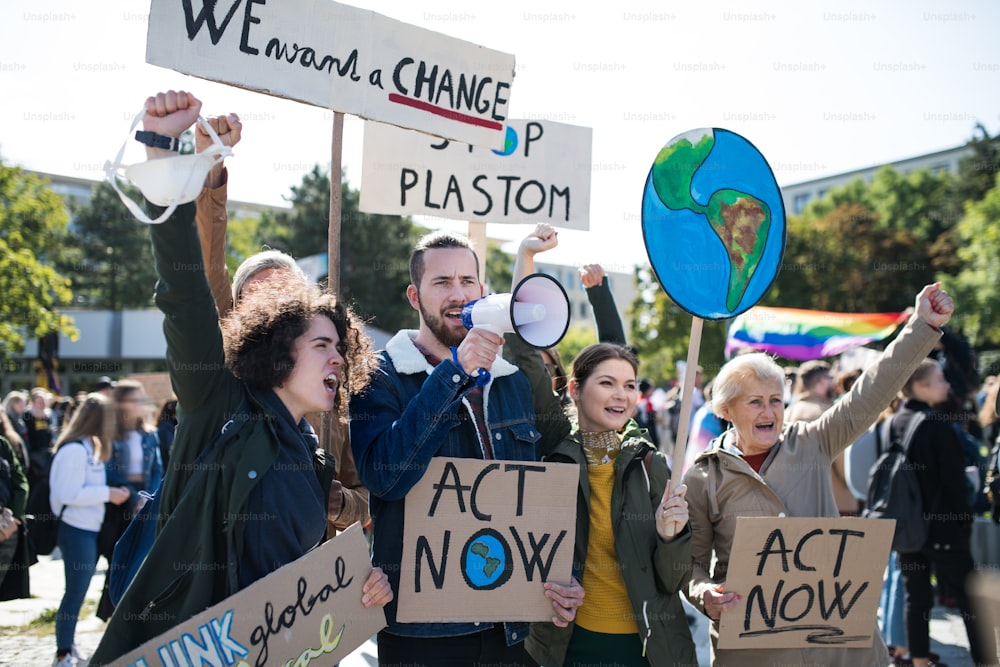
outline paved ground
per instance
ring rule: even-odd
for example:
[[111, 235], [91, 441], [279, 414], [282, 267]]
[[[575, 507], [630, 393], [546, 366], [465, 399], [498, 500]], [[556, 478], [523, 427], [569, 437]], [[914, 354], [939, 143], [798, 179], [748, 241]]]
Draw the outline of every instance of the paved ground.
[[[52, 624], [40, 628], [32, 627], [32, 622], [47, 611], [53, 611], [59, 606], [64, 584], [63, 564], [56, 551], [53, 556], [44, 556], [31, 570], [33, 599], [0, 602], [0, 667], [44, 667], [51, 664], [55, 648]], [[936, 606], [931, 622], [932, 648], [949, 667], [973, 667], [968, 653], [964, 627], [958, 614]], [[78, 623], [76, 637], [78, 649], [85, 656], [89, 656], [98, 644], [104, 630], [104, 623], [95, 617], [92, 612], [100, 595], [104, 574], [102, 559], [88, 594], [91, 611]], [[375, 642], [369, 641], [340, 663], [344, 667], [371, 667], [377, 664]], [[698, 614], [694, 632], [700, 666], [709, 666], [707, 622]]]

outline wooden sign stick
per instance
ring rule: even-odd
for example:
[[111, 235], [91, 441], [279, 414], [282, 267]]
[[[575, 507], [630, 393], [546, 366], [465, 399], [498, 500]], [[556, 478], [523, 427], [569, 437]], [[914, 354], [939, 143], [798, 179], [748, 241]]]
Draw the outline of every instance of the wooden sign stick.
[[[334, 112], [333, 130], [331, 149], [330, 194], [330, 208], [328, 228], [328, 269], [327, 292], [335, 295], [340, 300], [340, 259], [342, 204], [342, 156], [344, 113]], [[336, 426], [334, 422], [335, 416], [333, 411], [322, 413], [319, 438], [319, 445], [326, 452], [333, 453], [333, 431]], [[340, 408], [346, 411], [346, 405]]]
[[[467, 235], [478, 257], [479, 263], [480, 281], [485, 287], [487, 282], [486, 272], [487, 256], [488, 252], [487, 243], [487, 227], [486, 222], [480, 221], [468, 221], [468, 230]], [[491, 292], [488, 288], [486, 293]]]
[[674, 441], [671, 474], [671, 488], [676, 488], [679, 484], [683, 469], [692, 411], [692, 398], [698, 364], [703, 325], [704, 319], [693, 315], [686, 366], [681, 395], [681, 407], [676, 441]]

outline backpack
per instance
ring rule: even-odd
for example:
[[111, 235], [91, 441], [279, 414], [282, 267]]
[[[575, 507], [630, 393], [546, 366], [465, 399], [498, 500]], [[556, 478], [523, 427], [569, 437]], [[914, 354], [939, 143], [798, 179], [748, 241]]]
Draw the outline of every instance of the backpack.
[[996, 441], [991, 450], [987, 467], [987, 473], [985, 485], [985, 495], [988, 500], [992, 521], [996, 524], [1000, 524], [1000, 460], [1000, 436], [998, 436]]
[[[34, 554], [39, 555], [50, 555], [58, 544], [58, 531], [62, 516], [68, 506], [64, 505], [59, 514], [55, 514], [50, 503], [50, 482], [48, 473], [34, 483], [31, 488], [26, 506], [25, 519], [29, 543]], [[65, 447], [75, 443], [66, 443]]]
[[908, 450], [917, 429], [926, 416], [921, 412], [915, 411], [901, 442], [891, 438], [891, 418], [884, 420], [882, 442], [888, 442], [888, 448], [881, 453], [871, 469], [867, 493], [867, 506], [862, 515], [868, 518], [892, 519], [896, 521], [891, 550], [901, 553], [911, 553], [920, 551], [926, 541], [928, 533], [927, 523], [923, 515], [920, 485], [913, 466], [908, 459]]
[[[154, 493], [140, 492], [147, 500], [143, 506], [130, 521], [125, 531], [115, 544], [107, 575], [109, 595], [112, 605], [117, 606], [129, 585], [135, 576], [150, 550], [156, 537], [156, 530], [159, 518], [163, 484], [162, 479], [160, 485]], [[195, 471], [211, 469], [210, 464], [216, 462], [225, 444], [230, 441], [251, 418], [249, 401], [244, 398], [232, 419], [225, 424], [209, 445], [199, 455], [192, 466]]]

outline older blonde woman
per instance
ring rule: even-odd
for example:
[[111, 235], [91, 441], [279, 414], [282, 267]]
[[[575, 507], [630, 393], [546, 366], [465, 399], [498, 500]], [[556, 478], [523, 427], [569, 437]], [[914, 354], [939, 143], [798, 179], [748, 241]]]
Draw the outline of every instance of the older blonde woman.
[[737, 517], [746, 516], [839, 517], [831, 483], [831, 462], [875, 420], [934, 346], [954, 309], [951, 297], [936, 284], [926, 286], [916, 297], [915, 311], [906, 327], [872, 367], [855, 383], [850, 392], [813, 422], [784, 423], [784, 372], [766, 355], [758, 353], [737, 357], [722, 368], [714, 383], [714, 412], [733, 427], [718, 438], [685, 475], [692, 533], [693, 572], [688, 596], [712, 621], [711, 629], [713, 665], [841, 665], [845, 667], [885, 666], [891, 661], [873, 619], [873, 639], [871, 648], [747, 649], [717, 649], [719, 615], [734, 607], [743, 591], [728, 590], [725, 585]]

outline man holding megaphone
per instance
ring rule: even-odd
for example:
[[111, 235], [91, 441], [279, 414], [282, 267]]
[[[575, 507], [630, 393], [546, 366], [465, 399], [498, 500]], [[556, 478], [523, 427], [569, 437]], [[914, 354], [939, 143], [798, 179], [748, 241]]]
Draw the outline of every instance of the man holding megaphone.
[[[524, 373], [498, 355], [504, 340], [495, 327], [463, 324], [462, 312], [467, 303], [483, 298], [478, 259], [465, 236], [436, 231], [420, 239], [411, 255], [407, 299], [419, 315], [419, 329], [398, 331], [380, 354], [380, 369], [367, 390], [351, 400], [351, 441], [360, 478], [370, 492], [370, 510], [374, 525], [373, 563], [387, 571], [393, 590], [398, 590], [402, 556], [405, 496], [423, 476], [433, 456], [507, 460], [539, 460], [543, 444], [558, 442], [568, 431], [565, 420], [540, 419], [536, 426], [534, 415], [561, 414], [558, 399], [553, 392], [535, 392]], [[395, 602], [386, 607], [388, 628], [378, 634], [379, 664], [419, 664], [472, 664], [487, 657], [492, 665], [526, 665], [523, 642], [527, 635], [527, 623], [398, 623]], [[584, 593], [578, 584], [563, 586], [551, 583], [544, 584], [553, 603], [553, 622], [563, 626], [572, 621]]]

